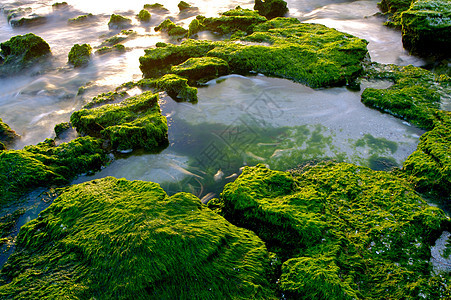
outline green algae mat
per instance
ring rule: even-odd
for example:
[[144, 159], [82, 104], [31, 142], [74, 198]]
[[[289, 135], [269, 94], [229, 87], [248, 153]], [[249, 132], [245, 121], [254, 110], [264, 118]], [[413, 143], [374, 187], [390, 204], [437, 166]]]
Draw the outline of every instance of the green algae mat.
[[41, 213], [39, 217], [23, 226], [17, 238], [17, 248], [1, 272], [0, 299], [55, 299], [59, 298], [78, 299], [274, 299], [274, 294], [269, 288], [268, 277], [271, 273], [271, 258], [263, 242], [253, 233], [245, 229], [236, 227], [204, 206], [199, 199], [190, 194], [180, 193], [170, 197], [155, 183], [129, 180], [108, 178], [73, 186], [57, 198], [51, 206]]
[[431, 267], [429, 263], [431, 245], [449, 223], [448, 219], [440, 209], [428, 205], [410, 186], [407, 182], [387, 172], [373, 171], [363, 167], [343, 163], [319, 165], [291, 173], [270, 170], [263, 166], [247, 167], [236, 181], [226, 185], [220, 199], [208, 204], [217, 210], [233, 223], [252, 230], [266, 242], [269, 250], [277, 253], [283, 260], [278, 288], [289, 299], [381, 299], [389, 295], [395, 299], [416, 298], [420, 293], [434, 299], [442, 296], [446, 281], [441, 281], [440, 277], [431, 275]]
[[[243, 37], [238, 33], [233, 36], [231, 40], [218, 42], [190, 40], [186, 40], [179, 46], [163, 44], [153, 49], [146, 50], [144, 56], [140, 57], [140, 67], [145, 77], [158, 77], [164, 74], [176, 72], [198, 81], [205, 69], [227, 70], [231, 73], [247, 74], [251, 72], [289, 79], [298, 82], [304, 83], [312, 87], [319, 87], [339, 85], [350, 83], [362, 72], [363, 68], [361, 63], [367, 54], [366, 41], [324, 26], [316, 24], [305, 24], [294, 18], [278, 18], [256, 25], [252, 29], [253, 33]], [[188, 63], [184, 62], [191, 58], [205, 58]], [[208, 57], [217, 59], [204, 59]]]

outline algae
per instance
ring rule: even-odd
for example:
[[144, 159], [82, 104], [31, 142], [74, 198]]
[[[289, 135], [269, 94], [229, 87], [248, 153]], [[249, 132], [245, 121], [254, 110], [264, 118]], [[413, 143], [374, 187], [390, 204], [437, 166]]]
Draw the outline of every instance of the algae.
[[222, 59], [213, 57], [204, 57], [200, 58], [190, 58], [183, 63], [172, 67], [170, 72], [180, 76], [186, 77], [195, 82], [199, 81], [201, 80], [205, 82], [212, 79], [225, 75], [229, 73], [229, 67], [227, 62]]
[[77, 25], [84, 24], [94, 19], [94, 15], [92, 13], [88, 13], [90, 14], [80, 15], [79, 16], [72, 18], [68, 19], [68, 24], [73, 25]]
[[82, 137], [67, 143], [56, 146], [54, 140], [49, 139], [35, 146], [27, 146], [22, 150], [9, 150], [0, 152], [0, 204], [4, 205], [17, 199], [33, 188], [44, 186], [58, 185], [66, 183], [75, 176], [84, 173], [97, 170], [107, 162], [107, 157], [101, 147], [102, 141], [89, 137]]
[[270, 288], [271, 259], [264, 243], [252, 232], [233, 225], [201, 204], [198, 198], [190, 194], [182, 193], [169, 197], [158, 184], [139, 181], [130, 181], [109, 177], [71, 187], [57, 198], [39, 217], [23, 226], [17, 238], [17, 248], [1, 271], [4, 284], [0, 288], [0, 297], [5, 299], [16, 298], [36, 298], [45, 299], [67, 297], [74, 299], [102, 299], [121, 298], [150, 299], [276, 299]]
[[7, 146], [11, 145], [16, 139], [20, 137], [15, 131], [11, 129], [9, 125], [3, 122], [1, 118], [0, 119], [0, 142], [1, 142]]
[[148, 10], [144, 9], [143, 9], [138, 13], [137, 17], [139, 21], [140, 20], [142, 22], [149, 22], [151, 18], [151, 15]]
[[445, 279], [431, 275], [429, 262], [431, 245], [450, 221], [440, 209], [430, 206], [416, 194], [408, 182], [389, 173], [373, 171], [363, 167], [343, 163], [309, 166], [291, 173], [270, 170], [261, 165], [246, 167], [235, 182], [227, 184], [219, 199], [210, 202], [209, 206], [216, 209], [234, 224], [253, 230], [266, 244], [269, 250], [278, 253], [283, 262], [278, 289], [289, 299], [347, 299], [416, 298], [420, 293], [434, 299], [445, 295], [436, 286], [446, 284]]
[[181, 36], [185, 35], [188, 31], [182, 27], [178, 25], [177, 25], [169, 19], [167, 19], [162, 22], [162, 23], [155, 27], [155, 31], [159, 31], [166, 32], [168, 35], [173, 36]]
[[168, 9], [165, 8], [164, 5], [163, 5], [159, 3], [155, 3], [153, 4], [144, 4], [143, 8], [149, 11], [162, 12], [168, 12]]
[[65, 123], [60, 123], [56, 125], [55, 124], [54, 130], [56, 137], [60, 137], [64, 132], [71, 128], [70, 124], [67, 122], [63, 122]]
[[79, 44], [75, 44], [71, 49], [68, 55], [68, 62], [75, 66], [76, 67], [80, 67], [85, 65], [89, 63], [90, 57], [92, 51], [92, 47], [88, 44], [84, 44], [80, 45]]
[[354, 37], [317, 24], [304, 24], [296, 19], [277, 18], [255, 26], [254, 33], [240, 40], [217, 42], [186, 40], [179, 46], [169, 45], [146, 50], [144, 56], [140, 57], [140, 68], [145, 77], [159, 76], [170, 71], [169, 67], [182, 63], [190, 58], [211, 57], [221, 58], [228, 63], [230, 73], [246, 74], [250, 72], [256, 72], [271, 76], [280, 77], [307, 84], [312, 87], [318, 87], [340, 85], [352, 82], [363, 70], [361, 62], [367, 54], [366, 41]]
[[108, 23], [109, 28], [112, 29], [125, 29], [131, 26], [132, 20], [128, 18], [118, 14], [112, 14]]
[[90, 109], [84, 109], [74, 112], [70, 119], [71, 123], [79, 133], [101, 137], [108, 140], [113, 148], [119, 150], [124, 150], [142, 148], [154, 151], [163, 146], [168, 146], [167, 134], [168, 130], [166, 118], [162, 116], [158, 102], [158, 95], [148, 92], [137, 96], [128, 98], [117, 104], [108, 104], [98, 107]]
[[3, 74], [14, 73], [31, 66], [47, 55], [51, 53], [49, 44], [40, 37], [32, 33], [29, 33], [24, 35], [18, 35], [13, 37], [9, 40], [0, 44], [1, 53], [0, 54], [3, 58], [3, 62], [0, 66], [0, 75]]
[[192, 9], [193, 7], [191, 5], [184, 1], [180, 1], [177, 6], [178, 6], [179, 10], [181, 11], [189, 9]]

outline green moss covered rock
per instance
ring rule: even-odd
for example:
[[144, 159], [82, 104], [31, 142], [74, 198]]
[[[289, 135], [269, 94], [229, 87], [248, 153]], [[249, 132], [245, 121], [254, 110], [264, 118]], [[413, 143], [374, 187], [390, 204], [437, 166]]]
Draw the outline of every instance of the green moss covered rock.
[[421, 136], [419, 144], [416, 151], [410, 155], [403, 165], [403, 170], [408, 174], [414, 177], [414, 181], [420, 191], [428, 193], [438, 193], [449, 198], [451, 194], [451, 112], [438, 111], [434, 115], [435, 119], [434, 124], [434, 128], [430, 131]]
[[150, 92], [146, 92], [137, 96], [128, 98], [117, 104], [109, 104], [91, 109], [84, 109], [74, 112], [71, 117], [71, 123], [76, 129], [80, 133], [104, 138], [110, 141], [113, 149], [124, 150], [142, 148], [149, 150], [156, 150], [161, 146], [166, 146], [168, 142], [167, 137], [168, 128], [166, 118], [162, 116], [158, 102], [158, 95]]
[[9, 40], [0, 44], [0, 55], [3, 59], [3, 62], [0, 66], [0, 75], [17, 72], [36, 63], [39, 59], [51, 53], [49, 45], [40, 37], [32, 33], [27, 33], [29, 34], [14, 36]]
[[184, 1], [180, 1], [177, 6], [178, 6], [179, 10], [182, 11], [187, 10], [193, 8], [190, 4]]
[[182, 36], [186, 34], [187, 34], [188, 30], [178, 25], [177, 25], [169, 19], [167, 19], [162, 22], [162, 23], [155, 27], [155, 31], [159, 31], [166, 32], [168, 35], [173, 36]]
[[59, 137], [65, 132], [72, 127], [70, 125], [68, 122], [63, 122], [65, 123], [60, 123], [56, 125], [55, 124], [54, 131], [57, 137]]
[[0, 204], [3, 205], [9, 202], [17, 199], [31, 189], [42, 186], [48, 186], [66, 183], [76, 175], [97, 170], [106, 163], [107, 158], [101, 147], [102, 141], [89, 137], [82, 138], [78, 138], [70, 142], [55, 146], [54, 141], [49, 139], [35, 146], [27, 146], [22, 150], [9, 150], [0, 152]]
[[229, 73], [229, 67], [227, 62], [222, 59], [214, 57], [202, 57], [200, 58], [190, 58], [181, 64], [172, 67], [171, 72], [178, 75], [189, 78], [190, 80], [197, 81], [201, 80], [203, 81], [207, 81], [210, 79], [216, 78]]
[[6, 145], [9, 145], [15, 141], [13, 140], [15, 140], [20, 137], [15, 131], [11, 129], [9, 125], [3, 122], [1, 118], [0, 119], [0, 142], [1, 142]]
[[80, 67], [85, 65], [88, 64], [92, 50], [92, 48], [89, 44], [85, 44], [79, 45], [80, 44], [75, 44], [71, 49], [68, 55], [68, 62], [74, 65], [74, 67]]
[[112, 29], [123, 29], [127, 28], [131, 26], [132, 20], [128, 18], [118, 14], [112, 14], [108, 23], [109, 28]]
[[163, 5], [159, 3], [155, 3], [153, 4], [144, 4], [143, 8], [149, 11], [160, 12], [168, 12], [168, 9], [165, 8], [164, 5]]
[[68, 19], [68, 24], [71, 25], [76, 25], [85, 24], [95, 19], [95, 16], [93, 14], [89, 13], [89, 14], [82, 15], [72, 18]]
[[142, 22], [149, 22], [151, 18], [151, 15], [148, 10], [144, 9], [143, 9], [138, 13], [137, 17], [139, 21], [140, 20]]
[[423, 69], [411, 66], [402, 67], [393, 65], [384, 65], [373, 63], [367, 71], [367, 76], [371, 79], [388, 79], [394, 82], [392, 86], [386, 89], [377, 89], [369, 88], [364, 91], [361, 98], [363, 103], [368, 106], [388, 113], [401, 118], [418, 126], [427, 129], [432, 129], [434, 126], [434, 113], [441, 108], [442, 98], [447, 97], [451, 92], [451, 79], [445, 75], [439, 75]]
[[130, 181], [109, 177], [103, 179], [73, 186], [57, 198], [50, 207], [41, 213], [39, 217], [23, 226], [17, 239], [17, 248], [1, 271], [4, 281], [0, 289], [0, 298], [26, 298], [117, 299], [213, 299], [276, 299], [269, 288], [270, 257], [263, 242], [254, 233], [233, 225], [201, 204], [198, 198], [190, 194], [182, 193], [169, 197], [157, 183]]
[[384, 24], [392, 27], [401, 28], [401, 14], [410, 8], [410, 5], [416, 0], [383, 0], [377, 4], [382, 12], [384, 12], [388, 17], [388, 21]]
[[269, 250], [277, 252], [284, 261], [278, 289], [289, 299], [372, 299], [393, 298], [397, 299], [416, 298], [420, 293], [434, 300], [444, 296], [438, 286], [444, 287], [445, 281], [431, 274], [430, 257], [430, 246], [450, 222], [441, 209], [430, 206], [418, 196], [408, 182], [386, 172], [373, 171], [367, 168], [343, 163], [319, 165], [291, 173], [270, 170], [263, 166], [247, 167], [236, 181], [226, 185], [219, 201], [213, 201], [211, 205], [221, 209], [222, 214], [233, 223], [252, 230], [266, 242]]
[[12, 27], [30, 27], [45, 24], [47, 21], [47, 17], [32, 13], [32, 14], [21, 16], [15, 17], [11, 17], [9, 18], [9, 22]]
[[258, 11], [260, 15], [267, 17], [268, 19], [272, 19], [278, 17], [283, 17], [289, 11], [286, 2], [282, 0], [255, 0], [254, 10]]
[[207, 18], [200, 15], [190, 23], [189, 28], [188, 36], [191, 36], [201, 31], [208, 30], [215, 33], [224, 34], [233, 33], [239, 31], [245, 32], [249, 34], [253, 32], [254, 27], [259, 24], [267, 21], [267, 19], [256, 12], [248, 9], [243, 9], [240, 7], [235, 8], [235, 9], [222, 13], [220, 17], [213, 17]]
[[361, 62], [367, 54], [366, 41], [318, 24], [302, 24], [297, 19], [278, 18], [260, 24], [254, 28], [254, 33], [240, 40], [217, 42], [187, 40], [179, 46], [169, 45], [146, 50], [144, 56], [140, 58], [140, 69], [146, 77], [159, 75], [170, 72], [170, 67], [182, 63], [190, 58], [209, 57], [215, 57], [220, 58], [227, 62], [231, 73], [247, 74], [249, 72], [258, 72], [270, 76], [285, 78], [304, 83], [313, 87], [340, 85], [350, 82], [360, 74], [363, 69]]
[[413, 53], [425, 55], [436, 55], [447, 58], [451, 57], [449, 49], [451, 49], [451, 2], [448, 0], [418, 0], [406, 11], [401, 14], [402, 35], [402, 39], [404, 47]]

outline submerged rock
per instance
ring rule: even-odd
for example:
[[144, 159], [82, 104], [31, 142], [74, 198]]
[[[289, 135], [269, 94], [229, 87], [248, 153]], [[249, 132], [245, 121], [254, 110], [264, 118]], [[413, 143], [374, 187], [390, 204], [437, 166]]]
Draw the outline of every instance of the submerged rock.
[[207, 208], [193, 194], [181, 193], [169, 197], [158, 184], [131, 180], [107, 178], [73, 186], [57, 198], [50, 207], [41, 213], [39, 217], [23, 226], [17, 238], [17, 248], [1, 271], [4, 280], [0, 290], [0, 297], [52, 298], [69, 297], [73, 299], [115, 299], [188, 299], [194, 296], [200, 299], [275, 299], [267, 276], [271, 274], [270, 256], [264, 244], [253, 232], [234, 226]]
[[317, 24], [304, 24], [296, 19], [278, 18], [258, 25], [254, 28], [254, 33], [240, 40], [235, 40], [216, 42], [188, 40], [184, 42], [179, 46], [169, 45], [146, 50], [144, 56], [140, 57], [140, 69], [146, 77], [159, 76], [165, 73], [171, 73], [170, 68], [184, 62], [189, 58], [212, 57], [220, 58], [228, 63], [230, 73], [246, 74], [250, 72], [262, 73], [266, 75], [285, 78], [304, 83], [312, 87], [319, 87], [345, 84], [354, 80], [363, 69], [361, 62], [367, 54], [366, 41], [357, 38]]
[[109, 104], [91, 109], [84, 109], [74, 112], [70, 119], [72, 124], [78, 132], [104, 138], [110, 141], [113, 148], [119, 150], [142, 148], [155, 151], [162, 147], [167, 146], [168, 141], [167, 138], [168, 130], [166, 117], [162, 116], [158, 102], [158, 95], [150, 92], [145, 92], [143, 94], [125, 99], [120, 104]]
[[441, 210], [430, 206], [416, 194], [406, 181], [386, 172], [373, 171], [367, 168], [342, 163], [320, 165], [292, 173], [272, 171], [261, 165], [245, 169], [235, 182], [227, 184], [219, 200], [209, 201], [210, 207], [218, 208], [225, 217], [234, 224], [253, 230], [267, 245], [269, 250], [278, 253], [284, 261], [278, 289], [289, 299], [348, 299], [415, 298], [421, 293], [432, 299], [437, 299], [444, 295], [436, 286], [445, 283], [430, 273], [430, 247], [443, 229], [449, 226], [449, 220]]
[[448, 0], [418, 0], [413, 3], [409, 9], [401, 14], [402, 36], [402, 40], [404, 47], [413, 53], [419, 54], [427, 56], [436, 55], [440, 57], [450, 58], [451, 40], [451, 2]]
[[255, 0], [254, 10], [258, 11], [259, 13], [260, 14], [268, 18], [268, 19], [272, 19], [278, 17], [283, 17], [289, 11], [286, 2], [282, 0]]
[[68, 62], [74, 65], [74, 67], [80, 67], [85, 65], [89, 62], [92, 50], [91, 46], [89, 44], [85, 44], [79, 45], [80, 44], [75, 44], [71, 49], [68, 55]]
[[17, 139], [20, 137], [15, 131], [11, 129], [9, 125], [3, 122], [1, 118], [0, 119], [0, 142], [2, 142], [4, 144], [5, 148], [15, 141]]
[[5, 74], [13, 74], [25, 68], [30, 67], [36, 63], [41, 58], [51, 53], [49, 44], [40, 37], [32, 33], [27, 33], [29, 34], [14, 36], [9, 40], [0, 44], [0, 50], [1, 48], [0, 56], [2, 56], [4, 60], [0, 67], [0, 75]]
[[76, 175], [97, 170], [106, 163], [107, 159], [105, 154], [101, 147], [102, 141], [89, 137], [82, 137], [55, 147], [55, 141], [49, 139], [35, 146], [27, 146], [22, 150], [9, 150], [0, 152], [0, 204], [2, 205], [15, 200], [33, 188], [66, 183]]

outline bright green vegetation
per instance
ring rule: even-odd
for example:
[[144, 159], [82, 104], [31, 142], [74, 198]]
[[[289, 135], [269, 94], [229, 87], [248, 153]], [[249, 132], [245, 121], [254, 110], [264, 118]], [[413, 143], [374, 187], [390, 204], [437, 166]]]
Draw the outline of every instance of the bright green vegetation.
[[96, 49], [96, 54], [104, 54], [109, 53], [115, 51], [122, 53], [126, 51], [126, 49], [124, 45], [120, 44], [117, 44], [111, 47], [105, 46], [97, 50]]
[[276, 299], [270, 288], [268, 277], [271, 273], [271, 257], [264, 244], [253, 232], [234, 226], [207, 208], [194, 195], [182, 193], [169, 197], [158, 184], [139, 181], [130, 181], [109, 177], [71, 187], [57, 198], [49, 208], [42, 212], [39, 217], [23, 226], [17, 239], [17, 249], [2, 270], [4, 285], [0, 286], [0, 297], [4, 299], [22, 298], [45, 299], [67, 298], [74, 299], [192, 299], [194, 295], [199, 299]]
[[418, 126], [427, 129], [433, 129], [435, 119], [434, 114], [440, 107], [442, 97], [447, 97], [451, 92], [451, 79], [445, 75], [438, 75], [423, 69], [411, 66], [402, 67], [393, 65], [382, 65], [374, 63], [368, 69], [367, 76], [371, 79], [388, 79], [394, 82], [393, 86], [386, 89], [376, 89], [370, 88], [365, 90], [362, 95], [362, 103], [372, 108], [375, 108], [401, 118]]
[[3, 59], [3, 63], [0, 64], [0, 74], [5, 73], [5, 74], [17, 72], [36, 63], [39, 59], [51, 53], [49, 45], [40, 37], [32, 33], [27, 33], [29, 34], [14, 36], [9, 40], [0, 44], [0, 55]]
[[11, 129], [9, 125], [3, 122], [1, 118], [0, 119], [0, 142], [1, 142], [6, 145], [10, 145], [15, 139], [19, 138], [19, 136], [15, 131]]
[[437, 55], [445, 57], [450, 57], [451, 42], [450, 38], [451, 34], [451, 1], [447, 0], [418, 0], [411, 5], [410, 9], [402, 13], [401, 18], [403, 46], [411, 52], [426, 55]]
[[54, 8], [58, 9], [63, 8], [68, 6], [68, 3], [66, 2], [57, 2], [52, 4], [52, 8]]
[[213, 17], [209, 18], [199, 15], [190, 24], [187, 36], [191, 36], [201, 31], [207, 30], [218, 33], [223, 34], [233, 33], [242, 31], [248, 34], [252, 33], [254, 28], [256, 25], [267, 21], [267, 19], [256, 12], [248, 9], [243, 9], [238, 6], [235, 9], [222, 13], [220, 17]]
[[416, 194], [407, 182], [389, 173], [373, 171], [363, 167], [343, 163], [317, 165], [290, 173], [270, 170], [263, 166], [247, 167], [235, 182], [227, 184], [219, 200], [213, 200], [209, 204], [234, 224], [253, 230], [266, 244], [269, 250], [277, 253], [283, 262], [278, 289], [289, 299], [379, 299], [389, 297], [396, 299], [416, 298], [420, 293], [437, 300], [444, 295], [440, 289], [444, 287], [445, 281], [439, 277], [431, 275], [429, 262], [431, 245], [450, 222], [441, 209], [430, 206]]
[[156, 76], [170, 72], [170, 67], [183, 63], [189, 58], [212, 57], [220, 58], [228, 63], [230, 73], [246, 74], [250, 72], [259, 72], [266, 75], [290, 79], [314, 87], [340, 85], [352, 82], [359, 75], [363, 69], [361, 62], [367, 54], [366, 41], [318, 24], [304, 24], [296, 19], [284, 18], [277, 18], [255, 26], [253, 34], [247, 36], [241, 40], [234, 40], [218, 42], [187, 40], [179, 46], [169, 45], [146, 50], [144, 56], [140, 58], [140, 69], [146, 77]]
[[84, 173], [97, 170], [107, 162], [107, 158], [101, 147], [102, 141], [89, 137], [82, 137], [67, 143], [56, 146], [54, 140], [49, 139], [35, 146], [27, 146], [22, 150], [9, 150], [0, 152], [0, 205], [13, 201], [17, 199], [31, 189], [42, 186], [48, 186], [61, 184], [65, 184], [75, 176]]
[[185, 35], [188, 31], [182, 27], [178, 25], [177, 25], [169, 19], [167, 19], [162, 22], [162, 23], [155, 27], [155, 31], [159, 31], [166, 32], [168, 35], [173, 36], [181, 36]]
[[29, 14], [31, 15], [20, 16], [16, 18], [12, 16], [9, 20], [10, 25], [13, 27], [30, 27], [40, 25], [46, 23], [47, 19], [45, 16], [41, 16], [36, 14]]
[[187, 101], [192, 102], [197, 102], [197, 88], [189, 86], [187, 79], [173, 74], [167, 74], [153, 81], [149, 86], [154, 86], [159, 90], [165, 91], [175, 100]]
[[171, 70], [172, 73], [188, 78], [195, 82], [199, 80], [207, 80], [217, 78], [221, 76], [229, 73], [229, 68], [228, 63], [224, 60], [220, 58], [212, 57], [203, 57], [199, 58], [190, 58], [181, 64], [172, 67]]
[[112, 14], [108, 23], [109, 28], [112, 29], [123, 29], [127, 28], [131, 26], [132, 20], [128, 18], [121, 15], [116, 14]]
[[68, 24], [73, 25], [83, 24], [90, 21], [90, 20], [94, 19], [94, 15], [90, 13], [88, 14], [82, 15], [72, 18], [68, 19]]
[[85, 65], [89, 62], [92, 50], [92, 48], [89, 44], [85, 44], [79, 45], [80, 44], [75, 44], [71, 49], [68, 55], [68, 62], [74, 65], [74, 67], [80, 67]]
[[18, 209], [12, 213], [8, 214], [5, 215], [0, 217], [0, 247], [7, 242], [9, 241], [8, 237], [15, 226], [19, 218], [25, 211], [22, 209]]
[[167, 134], [168, 130], [166, 118], [162, 116], [158, 102], [158, 95], [150, 92], [146, 92], [137, 96], [128, 98], [117, 104], [109, 104], [90, 109], [83, 109], [73, 113], [70, 120], [72, 125], [80, 133], [104, 138], [109, 141], [114, 149], [123, 150], [142, 148], [149, 150], [158, 150], [159, 146], [167, 146]]
[[282, 0], [255, 0], [254, 10], [258, 11], [259, 14], [268, 18], [268, 19], [272, 19], [278, 17], [283, 17], [289, 11], [286, 2]]
[[159, 3], [155, 3], [153, 4], [144, 4], [143, 8], [150, 11], [161, 11], [166, 12], [169, 10], [165, 8], [164, 5], [163, 5]]
[[90, 102], [83, 106], [84, 109], [88, 109], [93, 107], [96, 106], [110, 102], [117, 101], [125, 97], [126, 96], [126, 92], [118, 92], [114, 92], [102, 93], [92, 99]]
[[192, 9], [193, 7], [191, 5], [184, 1], [180, 1], [178, 5], [179, 10], [181, 11], [189, 9]]
[[144, 9], [143, 9], [138, 13], [137, 18], [142, 22], [149, 22], [151, 18], [151, 15], [148, 10]]
[[394, 27], [401, 28], [401, 13], [409, 9], [411, 5], [415, 0], [382, 0], [378, 5], [381, 11], [387, 14], [389, 18], [389, 21], [384, 25], [386, 25]]
[[56, 125], [55, 124], [54, 130], [56, 137], [60, 137], [62, 133], [63, 133], [72, 127], [70, 125], [68, 122], [63, 122], [65, 123], [60, 123]]
[[438, 193], [448, 197], [451, 195], [451, 112], [438, 111], [435, 116], [434, 128], [430, 131], [421, 136], [419, 144], [416, 151], [408, 157], [404, 164], [403, 170], [408, 174], [414, 176], [413, 180], [420, 191], [430, 193], [428, 192]]
[[121, 32], [109, 38], [108, 38], [100, 44], [101, 47], [110, 46], [108, 47], [116, 45], [126, 40], [131, 37], [135, 36], [136, 34], [136, 32], [132, 30], [121, 30]]

